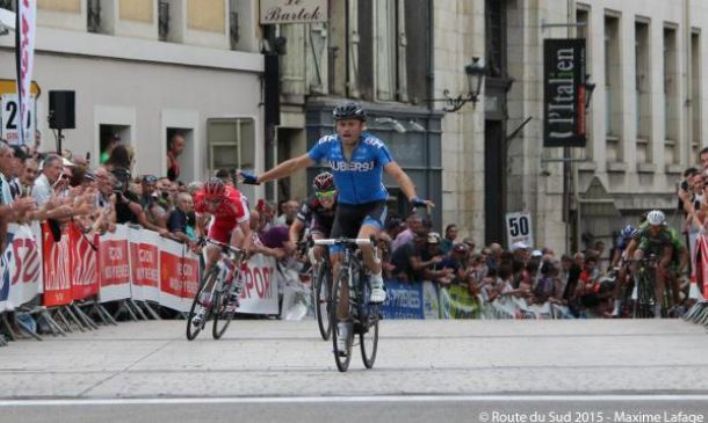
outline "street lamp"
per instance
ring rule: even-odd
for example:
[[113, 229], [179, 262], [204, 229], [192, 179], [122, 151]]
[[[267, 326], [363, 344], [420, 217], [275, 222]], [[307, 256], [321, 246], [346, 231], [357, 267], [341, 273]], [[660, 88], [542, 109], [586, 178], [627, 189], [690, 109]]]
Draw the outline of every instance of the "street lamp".
[[596, 87], [595, 83], [591, 82], [590, 78], [590, 74], [586, 74], [585, 76], [585, 80], [584, 85], [586, 93], [586, 100], [585, 107], [586, 111], [589, 108], [593, 92]]
[[462, 108], [466, 103], [471, 101], [475, 107], [478, 100], [484, 80], [486, 72], [486, 68], [483, 60], [478, 57], [473, 57], [471, 62], [464, 67], [465, 74], [467, 79], [468, 89], [467, 93], [460, 94], [456, 97], [451, 97], [448, 88], [443, 91], [444, 98], [440, 99], [433, 99], [432, 102], [445, 102], [447, 103], [443, 110], [447, 112], [455, 112]]

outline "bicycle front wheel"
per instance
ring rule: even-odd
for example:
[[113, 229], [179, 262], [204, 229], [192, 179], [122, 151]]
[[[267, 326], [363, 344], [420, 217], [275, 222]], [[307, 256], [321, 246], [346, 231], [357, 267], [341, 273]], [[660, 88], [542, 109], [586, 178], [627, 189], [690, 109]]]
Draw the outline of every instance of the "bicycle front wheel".
[[360, 346], [363, 363], [367, 369], [373, 368], [376, 359], [379, 335], [379, 319], [378, 317], [379, 309], [378, 305], [370, 305], [368, 322], [361, 322], [362, 329], [359, 335], [360, 339]]
[[330, 319], [331, 299], [330, 293], [331, 289], [331, 273], [329, 267], [324, 264], [320, 264], [315, 282], [315, 301], [313, 305], [317, 318], [319, 331], [322, 338], [325, 341], [329, 339], [332, 331], [332, 320]]
[[193, 300], [187, 320], [186, 335], [187, 339], [191, 341], [196, 338], [203, 329], [211, 316], [212, 311], [213, 301], [210, 301], [205, 304], [202, 303], [202, 298], [207, 286], [211, 286], [213, 291], [218, 275], [218, 270], [216, 266], [213, 266], [211, 270], [205, 275]]
[[[337, 368], [341, 372], [347, 372], [351, 360], [353, 339], [353, 329], [350, 324], [349, 320], [339, 320], [337, 316], [337, 311], [341, 305], [350, 311], [348, 295], [345, 297], [342, 292], [342, 285], [348, 286], [349, 280], [349, 270], [342, 267], [335, 281], [332, 292], [332, 305], [330, 311], [330, 320], [332, 327], [332, 331], [333, 351]], [[346, 336], [347, 338], [345, 343], [346, 347], [343, 351], [339, 349], [338, 340], [342, 335], [339, 330], [339, 323], [345, 323], [350, 326]]]
[[214, 318], [212, 332], [213, 338], [217, 340], [221, 338], [225, 332], [234, 316], [235, 312], [229, 306], [231, 302], [230, 295], [230, 286], [217, 292], [215, 296], [215, 309], [213, 314]]
[[649, 272], [645, 270], [640, 273], [637, 281], [638, 285], [637, 287], [638, 291], [637, 300], [635, 306], [635, 318], [648, 318], [653, 317], [653, 306], [655, 302], [654, 296], [654, 286], [655, 282]]

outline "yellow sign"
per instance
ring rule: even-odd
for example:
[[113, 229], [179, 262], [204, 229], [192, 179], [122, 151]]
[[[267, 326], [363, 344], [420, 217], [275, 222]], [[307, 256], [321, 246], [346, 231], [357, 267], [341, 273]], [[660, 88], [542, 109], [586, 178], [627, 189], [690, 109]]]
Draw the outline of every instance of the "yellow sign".
[[[0, 79], [0, 95], [7, 94], [12, 94], [16, 93], [16, 80]], [[31, 94], [36, 98], [41, 95], [41, 89], [36, 81], [32, 81], [31, 86]]]

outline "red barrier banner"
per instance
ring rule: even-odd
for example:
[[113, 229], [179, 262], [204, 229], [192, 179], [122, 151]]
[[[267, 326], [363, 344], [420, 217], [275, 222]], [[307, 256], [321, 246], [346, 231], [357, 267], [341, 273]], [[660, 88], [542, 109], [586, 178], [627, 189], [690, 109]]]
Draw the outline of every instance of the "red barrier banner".
[[197, 291], [199, 283], [199, 261], [197, 256], [189, 252], [184, 245], [168, 240], [162, 239], [160, 247], [160, 304], [167, 307], [180, 311], [188, 311], [192, 301]]
[[130, 298], [131, 294], [130, 285], [130, 275], [129, 252], [127, 236], [127, 227], [119, 225], [114, 233], [107, 233], [100, 238], [99, 251], [100, 279], [100, 298], [101, 302], [113, 301]]
[[55, 241], [47, 223], [43, 223], [42, 228], [43, 262], [44, 280], [44, 299], [43, 304], [46, 306], [58, 306], [70, 304], [73, 300], [70, 273], [70, 239], [66, 230], [62, 228], [61, 238], [59, 242]]
[[92, 239], [87, 238], [76, 225], [72, 224], [69, 227], [70, 251], [71, 249], [70, 260], [72, 295], [74, 300], [81, 300], [98, 294], [99, 288], [97, 267], [98, 263], [98, 252], [99, 238], [96, 234]]
[[160, 237], [157, 233], [138, 229], [129, 229], [130, 251], [131, 280], [132, 284], [131, 291], [134, 300], [159, 302], [160, 278], [159, 251]]

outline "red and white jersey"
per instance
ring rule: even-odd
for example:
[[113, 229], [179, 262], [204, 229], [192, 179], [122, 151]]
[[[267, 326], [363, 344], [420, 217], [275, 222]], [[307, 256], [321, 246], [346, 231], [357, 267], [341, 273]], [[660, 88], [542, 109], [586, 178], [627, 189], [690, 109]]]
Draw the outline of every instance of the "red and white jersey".
[[223, 200], [219, 204], [215, 205], [205, 200], [205, 194], [203, 190], [199, 190], [194, 196], [195, 208], [195, 213], [207, 213], [214, 216], [214, 225], [225, 226], [229, 226], [248, 221], [250, 216], [247, 197], [241, 193], [235, 188], [227, 185]]

